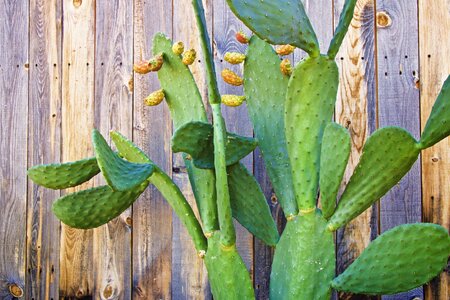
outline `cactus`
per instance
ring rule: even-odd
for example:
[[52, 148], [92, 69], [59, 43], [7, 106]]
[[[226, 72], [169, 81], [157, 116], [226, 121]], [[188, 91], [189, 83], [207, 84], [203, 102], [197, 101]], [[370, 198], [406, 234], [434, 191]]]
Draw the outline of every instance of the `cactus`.
[[[254, 299], [251, 277], [236, 249], [236, 236], [233, 217], [255, 236], [270, 246], [276, 246], [271, 276], [270, 299], [330, 299], [332, 290], [371, 294], [389, 294], [407, 290], [424, 284], [444, 268], [450, 251], [450, 238], [447, 231], [439, 225], [429, 224], [402, 225], [384, 233], [369, 245], [359, 258], [340, 275], [335, 278], [335, 256], [334, 231], [348, 223], [379, 199], [405, 175], [423, 150], [437, 143], [450, 134], [450, 76], [446, 82], [433, 108], [420, 140], [416, 141], [406, 130], [396, 127], [380, 128], [368, 139], [359, 162], [341, 196], [338, 192], [350, 153], [350, 136], [346, 129], [332, 121], [339, 80], [338, 68], [334, 60], [351, 21], [356, 0], [346, 0], [334, 37], [326, 54], [321, 55], [316, 36], [301, 1], [226, 0], [232, 10], [255, 34], [250, 39], [241, 32], [236, 33], [237, 41], [249, 45], [246, 54], [232, 53], [225, 55], [225, 61], [232, 64], [244, 63], [243, 78], [226, 68], [221, 74], [226, 83], [244, 86], [244, 96], [220, 95], [201, 0], [192, 0], [199, 32], [213, 122], [209, 123], [200, 93], [188, 66], [194, 62], [197, 52], [193, 49], [184, 52], [183, 42], [173, 43], [162, 34], [156, 34], [153, 40], [153, 59], [136, 63], [134, 70], [141, 74], [156, 72], [162, 88], [145, 99], [146, 104], [155, 105], [166, 99], [175, 129], [171, 142], [173, 151], [182, 154], [200, 216], [200, 221], [176, 184], [139, 148], [119, 133], [111, 131], [110, 136], [117, 149], [113, 151], [99, 132], [93, 131], [94, 157], [74, 162], [36, 166], [29, 169], [28, 174], [35, 183], [54, 189], [62, 189], [79, 185], [101, 172], [107, 184], [67, 195], [55, 201], [52, 210], [59, 219], [70, 226], [85, 229], [101, 226], [119, 215], [136, 200], [151, 183], [156, 187], [174, 210], [192, 238], [199, 257], [205, 260], [214, 299]], [[277, 197], [287, 219], [287, 225], [280, 237], [263, 193], [256, 180], [240, 161], [255, 149], [258, 144]], [[256, 139], [227, 132], [220, 105], [239, 106], [245, 100], [253, 126]], [[295, 46], [304, 50], [310, 55], [295, 66], [277, 56], [291, 53]], [[269, 43], [283, 45], [275, 51]], [[406, 248], [404, 241], [411, 241]]]

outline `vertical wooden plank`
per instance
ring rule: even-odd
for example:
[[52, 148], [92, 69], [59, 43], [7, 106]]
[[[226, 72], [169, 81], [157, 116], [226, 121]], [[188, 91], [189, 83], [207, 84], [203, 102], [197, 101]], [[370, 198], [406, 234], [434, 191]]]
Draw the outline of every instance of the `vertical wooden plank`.
[[0, 129], [2, 136], [0, 143], [0, 204], [2, 208], [0, 226], [0, 294], [10, 295], [8, 285], [13, 283], [20, 287], [24, 294], [26, 238], [27, 188], [26, 170], [27, 166], [27, 122], [26, 118], [28, 110], [28, 72], [24, 66], [28, 58], [28, 37], [29, 33], [28, 20], [29, 5], [28, 1], [2, 1], [0, 13]]
[[[450, 59], [448, 55], [450, 51], [450, 40], [446, 37], [450, 36], [450, 2], [446, 0], [426, 1], [420, 0], [418, 5], [419, 13], [419, 45], [420, 61], [421, 123], [423, 129], [429, 116], [432, 107], [444, 81], [450, 72]], [[423, 221], [441, 224], [445, 228], [450, 229], [450, 155], [450, 139], [448, 138], [436, 145], [422, 152], [422, 177]], [[425, 299], [450, 299], [450, 265], [445, 271], [425, 288]]]
[[[133, 298], [150, 299], [171, 299], [172, 243], [172, 210], [154, 187], [150, 187], [133, 206]], [[155, 107], [148, 107], [144, 106], [143, 100], [150, 92], [159, 88], [156, 74], [140, 75], [135, 73], [134, 80], [134, 101], [133, 140], [165, 171], [171, 176], [172, 163], [170, 146], [171, 124], [169, 113], [166, 104]], [[151, 57], [151, 41], [154, 34], [160, 31], [165, 33], [170, 37], [172, 33], [172, 0], [154, 1], [134, 0], [134, 61]]]
[[[340, 71], [340, 84], [335, 115], [336, 121], [349, 129], [352, 141], [352, 151], [344, 178], [344, 184], [346, 184], [359, 160], [364, 143], [369, 134], [376, 129], [376, 95], [374, 46], [375, 36], [374, 30], [375, 4], [373, 0], [358, 0], [354, 16], [337, 58]], [[342, 229], [338, 231], [336, 239], [337, 247], [337, 272], [341, 273], [354, 261], [373, 238], [377, 236], [378, 231], [377, 216], [377, 210], [376, 205], [369, 209]], [[334, 0], [334, 7], [335, 11], [334, 20], [336, 27], [344, 2], [343, 0]], [[357, 296], [341, 293], [340, 299], [370, 299], [370, 297]]]
[[[173, 215], [172, 265], [172, 299], [211, 299], [212, 297], [208, 283], [207, 272], [202, 259], [198, 258], [197, 254], [191, 239], [185, 228], [174, 213]], [[197, 27], [191, 1], [175, 0], [173, 7], [173, 41], [182, 41], [185, 45], [185, 49], [194, 48], [197, 52], [197, 60], [189, 67], [196, 81], [206, 105], [208, 101], [207, 96], [207, 88], [204, 76], [204, 66]], [[194, 207], [196, 207], [195, 201], [186, 171], [184, 167], [184, 163], [180, 154], [173, 154], [173, 179], [183, 192], [190, 204]], [[212, 1], [208, 0], [203, 2], [205, 10], [208, 31], [212, 34]]]
[[[94, 76], [95, 32], [95, 0], [89, 0], [81, 1], [63, 0], [63, 59], [62, 108], [62, 161], [71, 161], [93, 155], [91, 141], [91, 131], [94, 126]], [[81, 297], [92, 296], [93, 282], [93, 230], [76, 230], [63, 225], [61, 233], [60, 276], [60, 296], [73, 297]], [[91, 187], [93, 183], [86, 183], [75, 190]]]
[[[243, 88], [231, 86], [225, 83], [220, 76], [221, 71], [225, 68], [230, 68], [242, 77], [242, 65], [231, 65], [223, 61], [223, 57], [226, 52], [245, 52], [246, 46], [236, 41], [235, 36], [236, 32], [245, 27], [233, 14], [224, 0], [214, 1], [213, 10], [214, 19], [213, 27], [214, 29], [213, 36], [214, 56], [219, 88], [221, 94], [234, 94], [243, 95]], [[237, 133], [244, 136], [253, 136], [253, 130], [247, 112], [245, 105], [235, 108], [222, 106], [222, 110], [228, 131]], [[237, 238], [237, 248], [253, 278], [253, 237], [239, 224], [235, 222]], [[248, 156], [241, 162], [253, 173], [253, 160], [252, 156]]]
[[[29, 122], [28, 165], [30, 166], [60, 161], [61, 149], [60, 145], [61, 131], [61, 76], [62, 2], [53, 0], [54, 1], [31, 0], [30, 5], [30, 51], [29, 74], [30, 78], [29, 93], [30, 97], [28, 118]], [[29, 181], [28, 190], [27, 243], [27, 297], [31, 299], [59, 299], [59, 251], [60, 223], [51, 212], [51, 203], [60, 196], [60, 191], [53, 191], [36, 185]]]
[[[95, 125], [107, 139], [110, 130], [114, 129], [131, 138], [132, 134], [132, 110], [133, 106], [132, 95], [128, 87], [128, 83], [131, 78], [133, 59], [133, 1], [107, 1], [103, 0], [96, 3], [96, 42], [95, 65]], [[94, 287], [93, 294], [95, 299], [129, 299], [131, 295], [131, 229], [127, 222], [131, 216], [131, 207], [115, 220], [94, 230]], [[95, 184], [105, 184], [103, 178], [98, 179]]]
[[[417, 3], [406, 0], [394, 1], [377, 0], [377, 23], [378, 99], [378, 114], [380, 127], [391, 126], [399, 126], [408, 130], [416, 137], [420, 137], [419, 90], [415, 82], [418, 71], [418, 52]], [[420, 165], [419, 160], [402, 181], [393, 188], [380, 202], [380, 233], [401, 224], [421, 222], [421, 188]], [[383, 296], [383, 299], [412, 299], [416, 297], [423, 299], [423, 288], [418, 288], [409, 292], [387, 296]]]

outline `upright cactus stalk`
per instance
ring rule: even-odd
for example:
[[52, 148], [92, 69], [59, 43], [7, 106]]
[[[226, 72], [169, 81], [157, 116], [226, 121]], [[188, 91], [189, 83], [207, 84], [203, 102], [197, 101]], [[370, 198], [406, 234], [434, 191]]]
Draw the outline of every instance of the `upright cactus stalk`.
[[[416, 141], [407, 130], [396, 127], [380, 128], [367, 140], [360, 160], [341, 196], [338, 192], [351, 150], [350, 135], [346, 129], [332, 121], [339, 80], [339, 70], [334, 60], [351, 21], [356, 0], [346, 0], [335, 34], [326, 55], [320, 53], [316, 36], [301, 1], [275, 0], [226, 0], [232, 10], [256, 35], [250, 38], [240, 32], [235, 36], [239, 42], [249, 45], [246, 54], [232, 53], [225, 55], [225, 61], [232, 64], [244, 63], [243, 78], [228, 70], [222, 72], [222, 79], [232, 85], [243, 85], [245, 95], [219, 95], [211, 47], [201, 0], [192, 0], [205, 64], [209, 103], [214, 123], [209, 123], [200, 93], [189, 68], [196, 58], [195, 48], [185, 51], [183, 42], [174, 43], [162, 34], [155, 34], [153, 41], [153, 59], [136, 63], [133, 70], [140, 75], [156, 72], [162, 87], [143, 100], [151, 107], [165, 100], [169, 108], [175, 129], [172, 139], [172, 151], [182, 153], [201, 220], [197, 219], [191, 207], [176, 184], [133, 143], [117, 132], [109, 133], [118, 151], [113, 151], [99, 132], [94, 129], [92, 134], [95, 156], [74, 162], [36, 166], [29, 169], [28, 174], [35, 183], [54, 189], [63, 189], [81, 184], [101, 172], [108, 185], [69, 194], [55, 201], [52, 210], [61, 221], [73, 227], [86, 229], [101, 226], [119, 215], [136, 200], [150, 184], [154, 185], [169, 203], [189, 232], [200, 258], [204, 258], [214, 299], [254, 299], [254, 292], [250, 276], [236, 248], [236, 235], [233, 218], [268, 245], [276, 247], [271, 276], [270, 299], [330, 299], [332, 290], [379, 295], [405, 291], [426, 283], [445, 267], [450, 251], [450, 238], [445, 228], [434, 224], [414, 224], [402, 225], [384, 233], [368, 246], [357, 260], [336, 278], [334, 232], [355, 218], [392, 188], [409, 170], [422, 150], [432, 146], [450, 134], [450, 76], [437, 99], [420, 140]], [[277, 197], [287, 219], [287, 225], [280, 237], [263, 193], [256, 180], [240, 161], [257, 147], [259, 146]], [[227, 132], [220, 105], [239, 106], [245, 101], [253, 125], [256, 139]], [[295, 66], [277, 56], [291, 53], [297, 46], [310, 55]], [[281, 45], [275, 52], [270, 43]]]

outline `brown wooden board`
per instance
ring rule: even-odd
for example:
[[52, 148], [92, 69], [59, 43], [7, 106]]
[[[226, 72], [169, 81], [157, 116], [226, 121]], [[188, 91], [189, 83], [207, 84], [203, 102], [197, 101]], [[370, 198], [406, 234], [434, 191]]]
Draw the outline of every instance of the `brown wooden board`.
[[[61, 48], [62, 36], [62, 3], [58, 1], [42, 1], [32, 0], [30, 4], [30, 26], [29, 41], [30, 45], [29, 72], [28, 147], [28, 167], [39, 164], [59, 162], [61, 157], [61, 88], [62, 80], [61, 76], [62, 60]], [[60, 236], [60, 223], [51, 212], [52, 201], [60, 196], [60, 191], [53, 191], [36, 185], [29, 181], [28, 190], [27, 245], [27, 271], [26, 275], [27, 295], [28, 299], [59, 299], [59, 258]]]
[[[95, 121], [96, 127], [108, 140], [109, 130], [116, 130], [128, 137], [132, 137], [133, 103], [132, 95], [128, 83], [131, 78], [131, 73], [133, 61], [133, 3], [129, 1], [113, 0], [115, 1], [96, 1], [96, 24], [95, 31], [96, 35], [95, 72]], [[109, 223], [94, 230], [94, 277], [95, 283], [93, 292], [94, 298], [111, 299], [129, 299], [131, 295], [131, 251], [131, 228], [127, 222], [131, 216], [131, 208]], [[105, 184], [103, 178], [97, 176], [96, 185]]]
[[[419, 90], [416, 85], [419, 61], [418, 52], [418, 37], [416, 16], [417, 16], [417, 4], [407, 0], [399, 1], [377, 1], [377, 52], [378, 70], [377, 75], [378, 89], [378, 117], [379, 127], [392, 126], [399, 126], [405, 128], [417, 138], [420, 136], [420, 119]], [[411, 170], [380, 202], [380, 233], [404, 223], [413, 223], [421, 221], [421, 191], [420, 160], [418, 160]], [[387, 296], [383, 296], [383, 299], [395, 300], [419, 298], [423, 299], [423, 288], [418, 288], [409, 292]]]
[[[419, 19], [420, 86], [421, 126], [424, 128], [432, 107], [444, 81], [450, 73], [450, 38], [450, 4], [447, 0], [427, 1], [422, 0], [418, 1]], [[450, 146], [450, 139], [448, 138], [422, 152], [422, 187], [423, 221], [440, 224], [450, 230]], [[447, 266], [446, 270], [438, 277], [425, 287], [425, 299], [435, 299], [444, 300], [450, 298], [450, 266]]]
[[[344, 187], [359, 160], [365, 140], [376, 129], [376, 86], [375, 77], [376, 71], [374, 19], [375, 15], [375, 4], [373, 0], [359, 0], [356, 5], [354, 17], [336, 59], [338, 63], [340, 74], [340, 84], [335, 115], [336, 121], [349, 129], [352, 142], [352, 149], [349, 161], [344, 177]], [[362, 251], [378, 233], [378, 217], [376, 204], [339, 231], [336, 236], [337, 274], [341, 273], [359, 256]], [[345, 1], [334, 1], [334, 21], [336, 26], [339, 19], [339, 15]], [[370, 299], [375, 298], [340, 293], [340, 299]]]
[[[71, 161], [81, 159], [93, 155], [91, 140], [91, 131], [94, 126], [94, 67], [95, 45], [95, 0], [75, 1], [63, 0], [63, 25], [62, 62], [62, 108], [61, 112], [62, 118], [62, 161]], [[94, 286], [93, 267], [94, 256], [93, 249], [93, 230], [79, 230], [63, 225], [61, 230], [60, 275], [60, 297], [92, 297], [92, 291]], [[94, 186], [92, 181], [75, 188], [68, 190], [67, 193]]]
[[21, 288], [24, 294], [26, 251], [27, 180], [26, 176], [27, 160], [27, 139], [28, 83], [28, 36], [29, 32], [28, 1], [7, 1], [2, 3], [0, 12], [0, 130], [2, 138], [0, 140], [0, 201], [1, 205], [0, 232], [0, 294], [11, 296], [8, 286]]
[[[172, 211], [164, 199], [154, 187], [150, 186], [142, 196], [134, 203], [132, 220], [133, 232], [133, 247], [132, 251], [133, 263], [133, 299], [171, 299], [172, 239]], [[172, 129], [168, 108], [165, 103], [156, 107], [145, 107], [143, 100], [150, 92], [160, 88], [156, 74], [138, 75], [134, 74], [133, 137], [134, 142], [149, 155], [151, 159], [170, 175], [172, 174], [172, 154], [170, 148], [170, 140]], [[172, 1], [154, 1], [134, 0], [134, 62], [144, 58], [149, 59], [151, 55], [152, 37], [157, 32], [163, 32], [171, 38], [172, 32]]]

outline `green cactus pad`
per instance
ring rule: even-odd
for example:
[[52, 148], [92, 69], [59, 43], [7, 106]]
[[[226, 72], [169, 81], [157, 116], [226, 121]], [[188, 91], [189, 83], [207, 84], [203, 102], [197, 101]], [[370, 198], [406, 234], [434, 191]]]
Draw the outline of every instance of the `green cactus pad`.
[[331, 60], [324, 56], [314, 58], [307, 58], [296, 66], [289, 81], [285, 107], [285, 124], [287, 147], [292, 169], [294, 192], [300, 209], [309, 209], [315, 207], [319, 180], [319, 171], [322, 136], [326, 125], [330, 122], [333, 115], [339, 80], [338, 68], [334, 60]]
[[146, 154], [139, 148], [129, 140], [120, 133], [115, 131], [111, 131], [110, 134], [111, 139], [114, 143], [117, 149], [120, 156], [131, 162], [144, 164], [145, 163], [154, 164]]
[[284, 105], [289, 78], [280, 72], [280, 61], [278, 56], [270, 45], [260, 39], [254, 35], [250, 40], [244, 67], [244, 88], [247, 106], [250, 117], [254, 126], [254, 130], [265, 164], [267, 172], [270, 178], [281, 206], [286, 216], [298, 214], [298, 210], [293, 191], [293, 187], [291, 169], [284, 132]]
[[230, 200], [233, 217], [252, 234], [268, 245], [275, 246], [279, 239], [278, 231], [275, 223], [273, 219], [265, 197], [259, 185], [253, 176], [242, 164], [238, 163], [227, 168], [228, 174], [228, 180], [230, 195]]
[[380, 294], [392, 294], [410, 290], [426, 283], [436, 276], [446, 267], [448, 257], [450, 253], [450, 238], [446, 230], [441, 226], [433, 224], [404, 224], [385, 232], [370, 244], [356, 261], [351, 264], [344, 272], [332, 281], [333, 288], [342, 291], [363, 294], [375, 295]]
[[235, 246], [223, 247], [220, 240], [220, 233], [216, 232], [212, 237], [208, 239], [208, 249], [205, 257], [205, 261], [212, 292], [214, 299], [221, 300], [251, 300], [255, 299], [252, 282], [245, 265], [238, 253]]
[[[184, 152], [190, 154], [192, 158], [195, 167], [205, 169], [210, 169], [214, 168], [213, 128], [211, 124], [202, 122], [189, 122], [180, 127], [174, 134], [172, 138], [172, 150], [175, 152]], [[256, 139], [244, 137], [231, 133], [227, 133], [226, 150], [226, 162], [227, 166], [233, 165], [253, 151], [257, 145]]]
[[322, 210], [324, 218], [328, 219], [333, 214], [335, 207], [337, 194], [346, 168], [350, 153], [351, 147], [351, 139], [348, 130], [336, 123], [332, 122], [326, 126], [323, 136], [320, 163], [320, 177], [319, 182], [321, 198]]
[[321, 215], [319, 211], [313, 211], [305, 215], [301, 215], [295, 219], [288, 222], [275, 251], [275, 253], [270, 280], [270, 299], [276, 300], [305, 299], [329, 300], [331, 295], [331, 285], [329, 284], [333, 278], [335, 273], [335, 255], [333, 234], [326, 229], [326, 221]]
[[[153, 44], [153, 54], [164, 52], [164, 63], [162, 67], [158, 72], [158, 77], [162, 87], [165, 92], [165, 97], [171, 113], [175, 129], [191, 121], [197, 121], [208, 122], [205, 110], [200, 93], [192, 75], [188, 67], [182, 63], [181, 58], [172, 52], [172, 41], [160, 33], [154, 35]], [[200, 169], [194, 166], [191, 161], [187, 160], [184, 154], [184, 161], [189, 177], [195, 198], [202, 220], [205, 232], [211, 232], [218, 229], [217, 207], [216, 203], [215, 180], [214, 170], [208, 169]]]
[[63, 189], [79, 185], [87, 181], [100, 172], [100, 170], [97, 164], [97, 159], [94, 157], [77, 161], [59, 164], [51, 164], [32, 166], [27, 172], [28, 175], [33, 182], [44, 187], [52, 189]]
[[154, 170], [154, 165], [147, 163], [143, 164], [139, 163], [140, 164], [129, 162], [123, 159], [110, 148], [104, 138], [98, 131], [94, 129], [92, 135], [93, 142], [95, 153], [97, 158], [97, 162], [108, 185], [117, 191], [124, 191], [135, 188], [150, 177]]
[[450, 75], [444, 83], [442, 89], [433, 106], [432, 110], [425, 127], [420, 140], [420, 145], [421, 149], [428, 148], [450, 135]]
[[339, 22], [332, 40], [329, 47], [327, 54], [330, 58], [335, 58], [336, 55], [341, 45], [348, 30], [350, 24], [353, 17], [354, 11], [357, 1], [358, 0], [346, 0], [342, 11], [340, 17]]
[[355, 169], [339, 202], [336, 211], [330, 219], [328, 226], [330, 230], [336, 230], [350, 221], [368, 208], [376, 201], [392, 188], [409, 170], [417, 159], [420, 151], [416, 142], [409, 132], [401, 128], [395, 127], [386, 127], [376, 131], [367, 141], [363, 149], [363, 152], [359, 162]]
[[312, 56], [318, 56], [320, 52], [316, 35], [314, 31], [301, 1], [280, 0], [276, 1], [246, 0], [227, 0], [228, 4], [235, 15], [257, 35], [264, 40], [268, 41], [273, 44], [290, 44], [306, 51]]
[[193, 121], [207, 121], [206, 113], [204, 107], [200, 93], [188, 66], [184, 65], [180, 57], [172, 52], [172, 41], [163, 34], [158, 32], [153, 39], [153, 54], [164, 53], [164, 63], [162, 67], [158, 72], [158, 76], [161, 86], [164, 91], [166, 100], [168, 104], [174, 124], [175, 129], [188, 122]]
[[105, 224], [118, 216], [130, 206], [139, 196], [143, 192], [149, 183], [145, 182], [135, 189], [122, 192], [114, 191], [108, 186], [103, 186], [81, 191], [67, 195], [55, 201], [52, 206], [52, 210], [57, 217], [65, 224], [74, 228], [85, 229], [94, 228]]

